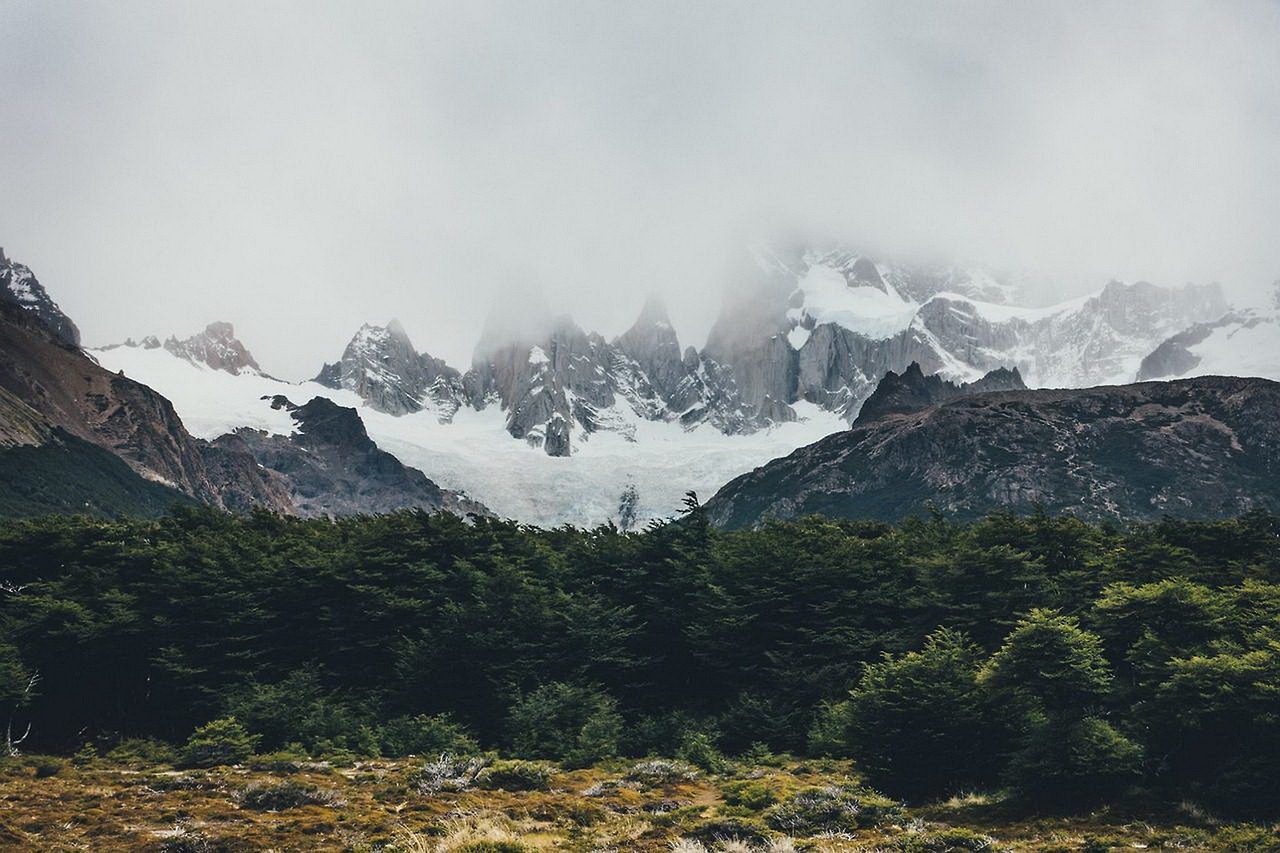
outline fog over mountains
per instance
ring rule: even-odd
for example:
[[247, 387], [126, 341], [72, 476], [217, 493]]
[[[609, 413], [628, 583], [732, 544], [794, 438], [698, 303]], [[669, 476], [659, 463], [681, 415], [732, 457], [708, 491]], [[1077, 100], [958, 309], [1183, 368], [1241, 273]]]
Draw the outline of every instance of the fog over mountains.
[[[101, 364], [147, 382], [171, 397], [195, 433], [209, 439], [248, 428], [265, 435], [291, 435], [297, 428], [270, 399], [326, 397], [357, 409], [373, 440], [448, 489], [463, 492], [498, 514], [544, 524], [593, 524], [625, 517], [637, 521], [669, 515], [689, 488], [708, 496], [735, 476], [835, 432], [849, 428], [884, 377], [913, 376], [934, 384], [880, 391], [877, 415], [937, 403], [965, 394], [1124, 384], [1165, 363], [1170, 376], [1202, 375], [1192, 356], [1169, 357], [1203, 329], [1223, 330], [1226, 351], [1242, 317], [1261, 325], [1266, 317], [1231, 309], [1217, 284], [1169, 287], [1145, 282], [1107, 282], [1093, 294], [1038, 309], [1017, 305], [1026, 283], [971, 266], [899, 264], [837, 249], [750, 250], [752, 275], [737, 284], [704, 348], [683, 347], [660, 301], [651, 299], [630, 329], [611, 340], [543, 307], [526, 310], [524, 325], [492, 317], [469, 366], [455, 367], [416, 346], [400, 323], [360, 326], [337, 360], [321, 365], [313, 381], [295, 386], [270, 377], [224, 322], [184, 340], [154, 337], [94, 351]], [[1252, 365], [1251, 375], [1280, 377], [1280, 350], [1270, 348], [1270, 361], [1242, 337], [1240, 352], [1220, 356]]]

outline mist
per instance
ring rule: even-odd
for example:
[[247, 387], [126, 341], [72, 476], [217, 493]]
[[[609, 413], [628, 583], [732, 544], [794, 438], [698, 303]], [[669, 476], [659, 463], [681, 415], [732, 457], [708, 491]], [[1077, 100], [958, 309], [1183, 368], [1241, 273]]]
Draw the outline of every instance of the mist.
[[1112, 277], [1171, 283], [1219, 281], [1237, 303], [1260, 302], [1280, 270], [1280, 4], [1275, 2], [1147, 3], [409, 3], [236, 2], [212, 4], [10, 2], [0, 8], [6, 47], [0, 54], [0, 246], [33, 269], [94, 345], [150, 334], [187, 336], [214, 319], [229, 320], [266, 370], [286, 378], [310, 377], [338, 355], [359, 324], [399, 318], [419, 348], [465, 368], [493, 305], [533, 298], [609, 336], [625, 331], [651, 292], [664, 297], [683, 343], [701, 345], [748, 246], [781, 237], [836, 242], [882, 254], [946, 256], [1033, 272], [1055, 283], [1032, 298], [1048, 301], [1099, 287]]

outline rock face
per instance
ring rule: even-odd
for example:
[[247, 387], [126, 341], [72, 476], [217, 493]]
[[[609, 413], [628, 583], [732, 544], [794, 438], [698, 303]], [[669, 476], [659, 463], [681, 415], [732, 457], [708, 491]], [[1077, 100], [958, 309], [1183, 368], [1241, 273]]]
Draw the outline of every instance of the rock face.
[[[175, 355], [196, 364], [202, 364], [235, 375], [247, 370], [261, 374], [260, 366], [244, 345], [235, 336], [234, 328], [231, 323], [219, 321], [209, 324], [204, 331], [181, 341], [172, 336], [163, 343], [164, 348]], [[144, 339], [143, 346], [150, 349], [155, 337]]]
[[67, 341], [39, 316], [13, 303], [0, 303], [0, 387], [38, 414], [49, 425], [121, 457], [141, 478], [159, 483], [201, 501], [229, 509], [259, 506], [287, 512], [289, 501], [276, 483], [262, 475], [252, 457], [227, 453], [189, 436], [168, 400], [146, 386], [105, 370]]
[[918, 364], [913, 362], [901, 375], [888, 371], [862, 406], [854, 425], [891, 414], [899, 414], [918, 410], [955, 398], [983, 392], [1027, 390], [1016, 367], [1011, 370], [1000, 368], [971, 383], [958, 384], [946, 380], [937, 374], [925, 375]]
[[1210, 322], [1197, 323], [1164, 340], [1142, 360], [1137, 376], [1139, 380], [1214, 374], [1251, 375], [1280, 380], [1280, 282], [1276, 282], [1269, 304], [1256, 308], [1229, 312]]
[[58, 341], [68, 346], [76, 347], [80, 346], [80, 333], [76, 326], [51, 298], [27, 266], [9, 260], [0, 248], [0, 298], [29, 312], [53, 332]]
[[384, 327], [365, 325], [357, 332], [338, 361], [324, 366], [315, 381], [327, 387], [353, 391], [375, 409], [395, 415], [414, 413], [430, 407], [444, 423], [451, 420], [465, 397], [460, 374], [441, 360], [416, 351], [401, 325], [393, 320]]
[[339, 406], [322, 396], [298, 407], [282, 397], [275, 397], [271, 406], [289, 410], [299, 429], [291, 436], [273, 435], [246, 427], [215, 440], [215, 446], [230, 453], [247, 453], [285, 484], [294, 513], [304, 516], [334, 516], [387, 512], [410, 508], [466, 514], [489, 514], [481, 505], [456, 492], [443, 490], [420, 471], [403, 465], [394, 456], [379, 449], [369, 437], [356, 409]]
[[691, 429], [707, 424], [727, 434], [748, 433], [797, 418], [794, 404], [804, 400], [853, 421], [885, 373], [903, 374], [913, 363], [924, 373], [964, 386], [997, 370], [1014, 371], [1030, 385], [1075, 387], [1132, 381], [1143, 356], [1180, 328], [1220, 317], [1227, 308], [1217, 285], [1167, 288], [1145, 283], [1111, 282], [1093, 296], [1045, 308], [1015, 308], [1023, 284], [1018, 279], [958, 265], [897, 264], [838, 249], [798, 249], [785, 252], [759, 252], [734, 277], [730, 295], [704, 349], [682, 348], [662, 304], [650, 299], [633, 326], [611, 342], [536, 304], [525, 311], [524, 323], [490, 323], [464, 376], [429, 356], [416, 352], [398, 326], [361, 328], [338, 363], [325, 365], [318, 379], [323, 385], [353, 390], [375, 408], [398, 415], [430, 408], [447, 422], [462, 405], [480, 409], [495, 405], [506, 413], [507, 431], [554, 456], [565, 456], [602, 429], [634, 437], [638, 420], [670, 421]]
[[768, 517], [785, 518], [814, 513], [843, 518], [899, 519], [931, 507], [967, 519], [1000, 508], [1025, 511], [1039, 505], [1051, 512], [1069, 511], [1090, 519], [1155, 519], [1163, 516], [1222, 517], [1276, 504], [1280, 498], [1280, 384], [1263, 379], [1204, 377], [1193, 379], [1071, 390], [1006, 391], [965, 396], [920, 410], [872, 418], [731, 481], [706, 505], [712, 520], [728, 528], [754, 524]]

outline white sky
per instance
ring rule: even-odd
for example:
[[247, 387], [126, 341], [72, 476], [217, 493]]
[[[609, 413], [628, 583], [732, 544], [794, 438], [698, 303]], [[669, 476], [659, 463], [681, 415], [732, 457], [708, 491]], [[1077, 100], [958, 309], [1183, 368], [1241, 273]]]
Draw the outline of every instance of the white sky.
[[266, 369], [295, 379], [336, 358], [359, 323], [399, 317], [418, 346], [465, 368], [490, 306], [515, 290], [542, 292], [551, 306], [610, 336], [630, 325], [649, 291], [665, 296], [685, 343], [701, 344], [746, 242], [779, 233], [831, 236], [855, 245], [955, 253], [1099, 286], [1110, 276], [1170, 282], [1219, 280], [1244, 302], [1280, 275], [1280, 2], [951, 3], [539, 2], [76, 2], [5, 0], [0, 6], [0, 246], [32, 268], [95, 345], [149, 333], [189, 335], [212, 319], [229, 319]]

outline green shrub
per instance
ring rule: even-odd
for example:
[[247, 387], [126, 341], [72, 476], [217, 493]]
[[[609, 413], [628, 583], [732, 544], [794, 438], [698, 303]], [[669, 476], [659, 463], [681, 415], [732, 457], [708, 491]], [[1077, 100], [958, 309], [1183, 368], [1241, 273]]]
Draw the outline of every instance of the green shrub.
[[909, 834], [902, 837], [895, 844], [894, 849], [907, 853], [964, 853], [968, 851], [987, 851], [995, 849], [996, 841], [989, 836], [983, 835], [966, 828], [957, 827], [940, 830]]
[[545, 763], [519, 760], [497, 761], [480, 771], [476, 778], [476, 784], [481, 788], [513, 791], [548, 790], [552, 771]]
[[835, 702], [825, 701], [817, 708], [807, 736], [807, 751], [810, 756], [819, 757], [847, 757], [849, 753], [849, 725], [851, 712], [849, 700]]
[[284, 772], [291, 772], [299, 770], [303, 765], [311, 762], [311, 758], [300, 744], [292, 743], [279, 750], [263, 754], [251, 756], [246, 763], [251, 769], [258, 770]]
[[455, 853], [527, 853], [531, 849], [519, 841], [471, 841], [454, 848]]
[[923, 799], [974, 788], [992, 780], [993, 774], [987, 694], [978, 682], [981, 650], [963, 634], [943, 629], [929, 636], [921, 649], [896, 657], [885, 655], [881, 661], [868, 665], [847, 702], [825, 708], [826, 720], [819, 716], [819, 741], [846, 737], [844, 748], [832, 751], [855, 759], [872, 784], [895, 795]]
[[288, 780], [278, 784], [262, 783], [255, 783], [248, 786], [240, 793], [238, 799], [242, 807], [262, 811], [274, 811], [310, 805], [335, 807], [346, 805], [336, 791], [310, 787], [292, 780]]
[[862, 789], [851, 789], [839, 786], [829, 786], [821, 788], [810, 788], [796, 793], [769, 809], [765, 815], [765, 823], [772, 828], [795, 836], [810, 836], [833, 833], [848, 833], [860, 828], [872, 828], [901, 820], [902, 812], [899, 804], [873, 791]]
[[730, 817], [714, 817], [702, 821], [685, 831], [685, 838], [707, 845], [729, 842], [736, 842], [754, 847], [761, 846], [768, 842], [770, 836], [767, 829], [759, 820]]
[[1013, 792], [1021, 798], [1041, 805], [1074, 807], [1103, 801], [1137, 780], [1142, 756], [1141, 748], [1104, 721], [1095, 717], [1087, 717], [1081, 720], [1064, 724], [1043, 722], [1030, 731], [1022, 746], [1012, 758], [1007, 771], [1008, 781]]
[[522, 758], [556, 760], [570, 768], [583, 767], [618, 754], [622, 723], [615, 701], [605, 693], [594, 688], [555, 682], [543, 686], [519, 700], [510, 711], [508, 726], [513, 754]]
[[742, 780], [728, 783], [721, 788], [722, 796], [727, 804], [744, 808], [753, 811], [761, 811], [775, 804], [778, 800], [778, 792], [768, 782], [760, 780]]
[[259, 740], [258, 736], [250, 733], [233, 717], [224, 717], [210, 722], [196, 729], [182, 749], [180, 755], [180, 763], [186, 766], [203, 767], [242, 763], [253, 753]]
[[250, 730], [259, 734], [264, 747], [276, 749], [290, 742], [301, 742], [311, 754], [316, 756], [349, 753], [361, 756], [377, 756], [378, 738], [365, 714], [357, 710], [357, 703], [344, 699], [341, 694], [324, 689], [321, 669], [310, 665], [297, 670], [278, 683], [249, 683], [231, 697], [226, 709]]
[[479, 752], [479, 746], [463, 727], [452, 721], [448, 714], [406, 716], [394, 718], [381, 727], [379, 734], [379, 743], [382, 755], [394, 757], [413, 755], [432, 756], [448, 753], [458, 755], [471, 755]]
[[135, 738], [121, 741], [106, 754], [107, 759], [116, 763], [134, 765], [172, 765], [178, 761], [178, 751], [169, 743], [155, 739], [145, 738]]
[[727, 767], [727, 762], [709, 734], [701, 732], [688, 733], [677, 749], [676, 757], [710, 773], [723, 773]]

